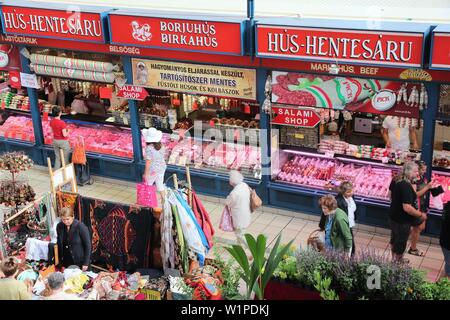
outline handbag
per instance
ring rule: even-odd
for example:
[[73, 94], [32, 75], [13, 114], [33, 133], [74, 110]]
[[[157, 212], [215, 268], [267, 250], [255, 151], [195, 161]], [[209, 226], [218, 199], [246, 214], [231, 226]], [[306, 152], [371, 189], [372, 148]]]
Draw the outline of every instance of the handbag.
[[219, 229], [226, 232], [233, 232], [234, 230], [233, 222], [232, 221], [232, 217], [230, 212], [228, 206], [225, 206], [222, 213], [219, 226]]
[[76, 164], [85, 165], [87, 161], [85, 148], [84, 141], [82, 137], [78, 137], [73, 150], [72, 157], [72, 163]]
[[257, 209], [262, 206], [262, 201], [260, 197], [259, 197], [254, 189], [250, 188], [250, 208], [252, 213]]
[[156, 192], [156, 186], [154, 185], [148, 185], [147, 183], [143, 182], [137, 184], [137, 204], [143, 206], [153, 208], [158, 207], [157, 197]]

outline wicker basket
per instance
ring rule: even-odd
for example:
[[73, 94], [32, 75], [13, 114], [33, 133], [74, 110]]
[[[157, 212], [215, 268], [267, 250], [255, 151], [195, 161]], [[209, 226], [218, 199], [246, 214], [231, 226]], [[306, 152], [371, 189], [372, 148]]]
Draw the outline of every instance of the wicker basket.
[[307, 246], [314, 249], [315, 250], [320, 252], [324, 250], [324, 243], [320, 240], [319, 233], [323, 231], [321, 229], [316, 229], [311, 232], [307, 240]]

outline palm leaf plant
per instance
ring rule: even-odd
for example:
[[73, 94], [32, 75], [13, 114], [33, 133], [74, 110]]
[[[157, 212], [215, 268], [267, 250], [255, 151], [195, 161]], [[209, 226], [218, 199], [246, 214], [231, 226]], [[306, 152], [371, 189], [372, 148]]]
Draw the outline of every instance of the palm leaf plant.
[[277, 238], [276, 242], [268, 257], [266, 259], [266, 249], [267, 239], [265, 235], [261, 234], [255, 239], [251, 234], [245, 234], [246, 243], [254, 259], [250, 265], [249, 259], [246, 254], [244, 248], [240, 245], [234, 245], [225, 248], [236, 261], [242, 270], [243, 273], [242, 278], [246, 284], [247, 299], [249, 299], [252, 292], [254, 292], [257, 298], [261, 301], [264, 297], [264, 291], [275, 270], [290, 247], [293, 241], [292, 240], [286, 245], [280, 247], [281, 233]]

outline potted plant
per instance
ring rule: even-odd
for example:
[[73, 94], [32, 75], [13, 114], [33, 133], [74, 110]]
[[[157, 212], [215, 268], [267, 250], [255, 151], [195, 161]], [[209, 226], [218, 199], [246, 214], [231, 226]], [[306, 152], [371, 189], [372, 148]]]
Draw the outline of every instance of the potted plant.
[[245, 234], [246, 243], [252, 255], [253, 259], [251, 265], [244, 249], [241, 245], [234, 245], [225, 248], [236, 261], [242, 270], [242, 277], [246, 285], [247, 300], [249, 299], [253, 291], [257, 299], [262, 300], [264, 299], [264, 292], [267, 285], [275, 270], [285, 254], [289, 249], [293, 241], [292, 239], [287, 245], [280, 248], [281, 233], [277, 238], [276, 242], [268, 257], [266, 259], [266, 247], [267, 239], [265, 235], [260, 234], [256, 239], [250, 234]]

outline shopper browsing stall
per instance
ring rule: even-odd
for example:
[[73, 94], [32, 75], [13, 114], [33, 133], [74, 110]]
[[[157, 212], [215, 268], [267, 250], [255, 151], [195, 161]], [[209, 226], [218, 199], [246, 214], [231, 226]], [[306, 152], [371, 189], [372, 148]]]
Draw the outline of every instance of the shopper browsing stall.
[[409, 151], [411, 142], [413, 143], [413, 149], [419, 149], [417, 140], [417, 136], [415, 128], [411, 127], [401, 126], [397, 117], [390, 116], [386, 116], [383, 122], [382, 127], [382, 133], [386, 146], [386, 148], [390, 148], [396, 151]]
[[418, 178], [419, 170], [417, 164], [413, 162], [406, 162], [403, 167], [400, 178], [392, 185], [392, 189], [391, 202], [389, 214], [391, 222], [391, 239], [390, 241], [392, 253], [392, 259], [407, 262], [407, 260], [403, 260], [403, 256], [405, 251], [410, 232], [411, 225], [414, 223], [414, 217], [423, 221], [427, 219], [426, 214], [417, 209], [417, 195], [413, 186], [414, 181]]
[[[428, 182], [425, 176], [427, 169], [425, 162], [421, 161], [417, 161], [416, 164], [418, 165], [419, 173], [419, 177], [415, 183], [416, 189], [416, 193], [418, 200], [418, 206], [421, 212], [426, 214], [429, 210], [425, 197], [432, 187], [432, 182]], [[410, 232], [411, 242], [410, 247], [407, 253], [418, 256], [422, 256], [425, 254], [419, 251], [417, 247], [417, 243], [421, 232], [425, 229], [426, 224], [424, 219], [415, 218], [412, 224], [411, 233]]]
[[90, 264], [91, 252], [91, 237], [88, 228], [81, 222], [74, 218], [74, 212], [68, 207], [60, 209], [60, 215], [61, 221], [57, 226], [57, 239], [59, 259], [63, 267], [68, 267], [72, 265], [77, 265], [84, 271], [88, 270]]
[[235, 233], [238, 243], [245, 247], [246, 242], [244, 237], [245, 231], [249, 226], [251, 222], [250, 195], [250, 189], [248, 185], [244, 182], [244, 178], [240, 172], [232, 170], [229, 176], [229, 182], [233, 189], [228, 196], [226, 200], [226, 204], [231, 214]]
[[15, 278], [18, 273], [19, 264], [16, 258], [12, 257], [8, 257], [0, 263], [1, 274], [3, 272], [4, 278], [0, 280], [0, 300], [31, 300], [31, 286], [27, 286], [23, 281], [16, 280]]
[[84, 98], [82, 94], [79, 94], [75, 96], [73, 101], [71, 105], [71, 112], [73, 112], [83, 114], [88, 114], [89, 112], [89, 110], [86, 103], [86, 99]]
[[55, 155], [55, 169], [59, 169], [61, 167], [60, 150], [64, 151], [63, 152], [65, 164], [68, 164], [69, 162], [70, 145], [68, 140], [69, 132], [67, 128], [67, 124], [61, 119], [62, 111], [59, 106], [54, 106], [52, 109], [52, 114], [53, 118], [50, 122], [50, 126], [53, 132], [53, 144]]
[[45, 300], [80, 300], [77, 296], [73, 294], [69, 294], [64, 292], [64, 284], [65, 278], [63, 273], [59, 272], [55, 272], [51, 274], [50, 274], [47, 279], [47, 285], [51, 292], [49, 296], [45, 297]]
[[[156, 185], [156, 188], [161, 198], [163, 197], [163, 193], [165, 189], [164, 182], [164, 176], [166, 169], [166, 163], [164, 157], [164, 149], [161, 143], [162, 135], [162, 131], [158, 130], [154, 128], [144, 129], [143, 128], [142, 133], [147, 145], [145, 153], [146, 160], [146, 164], [144, 173], [143, 178], [144, 182], [150, 185]], [[161, 199], [158, 199], [160, 205], [162, 203]]]
[[325, 244], [327, 248], [347, 252], [350, 256], [352, 249], [352, 243], [353, 239], [349, 225], [349, 221], [347, 215], [343, 210], [339, 208], [335, 197], [331, 195], [326, 195], [319, 200], [319, 204], [326, 218], [325, 225]]

